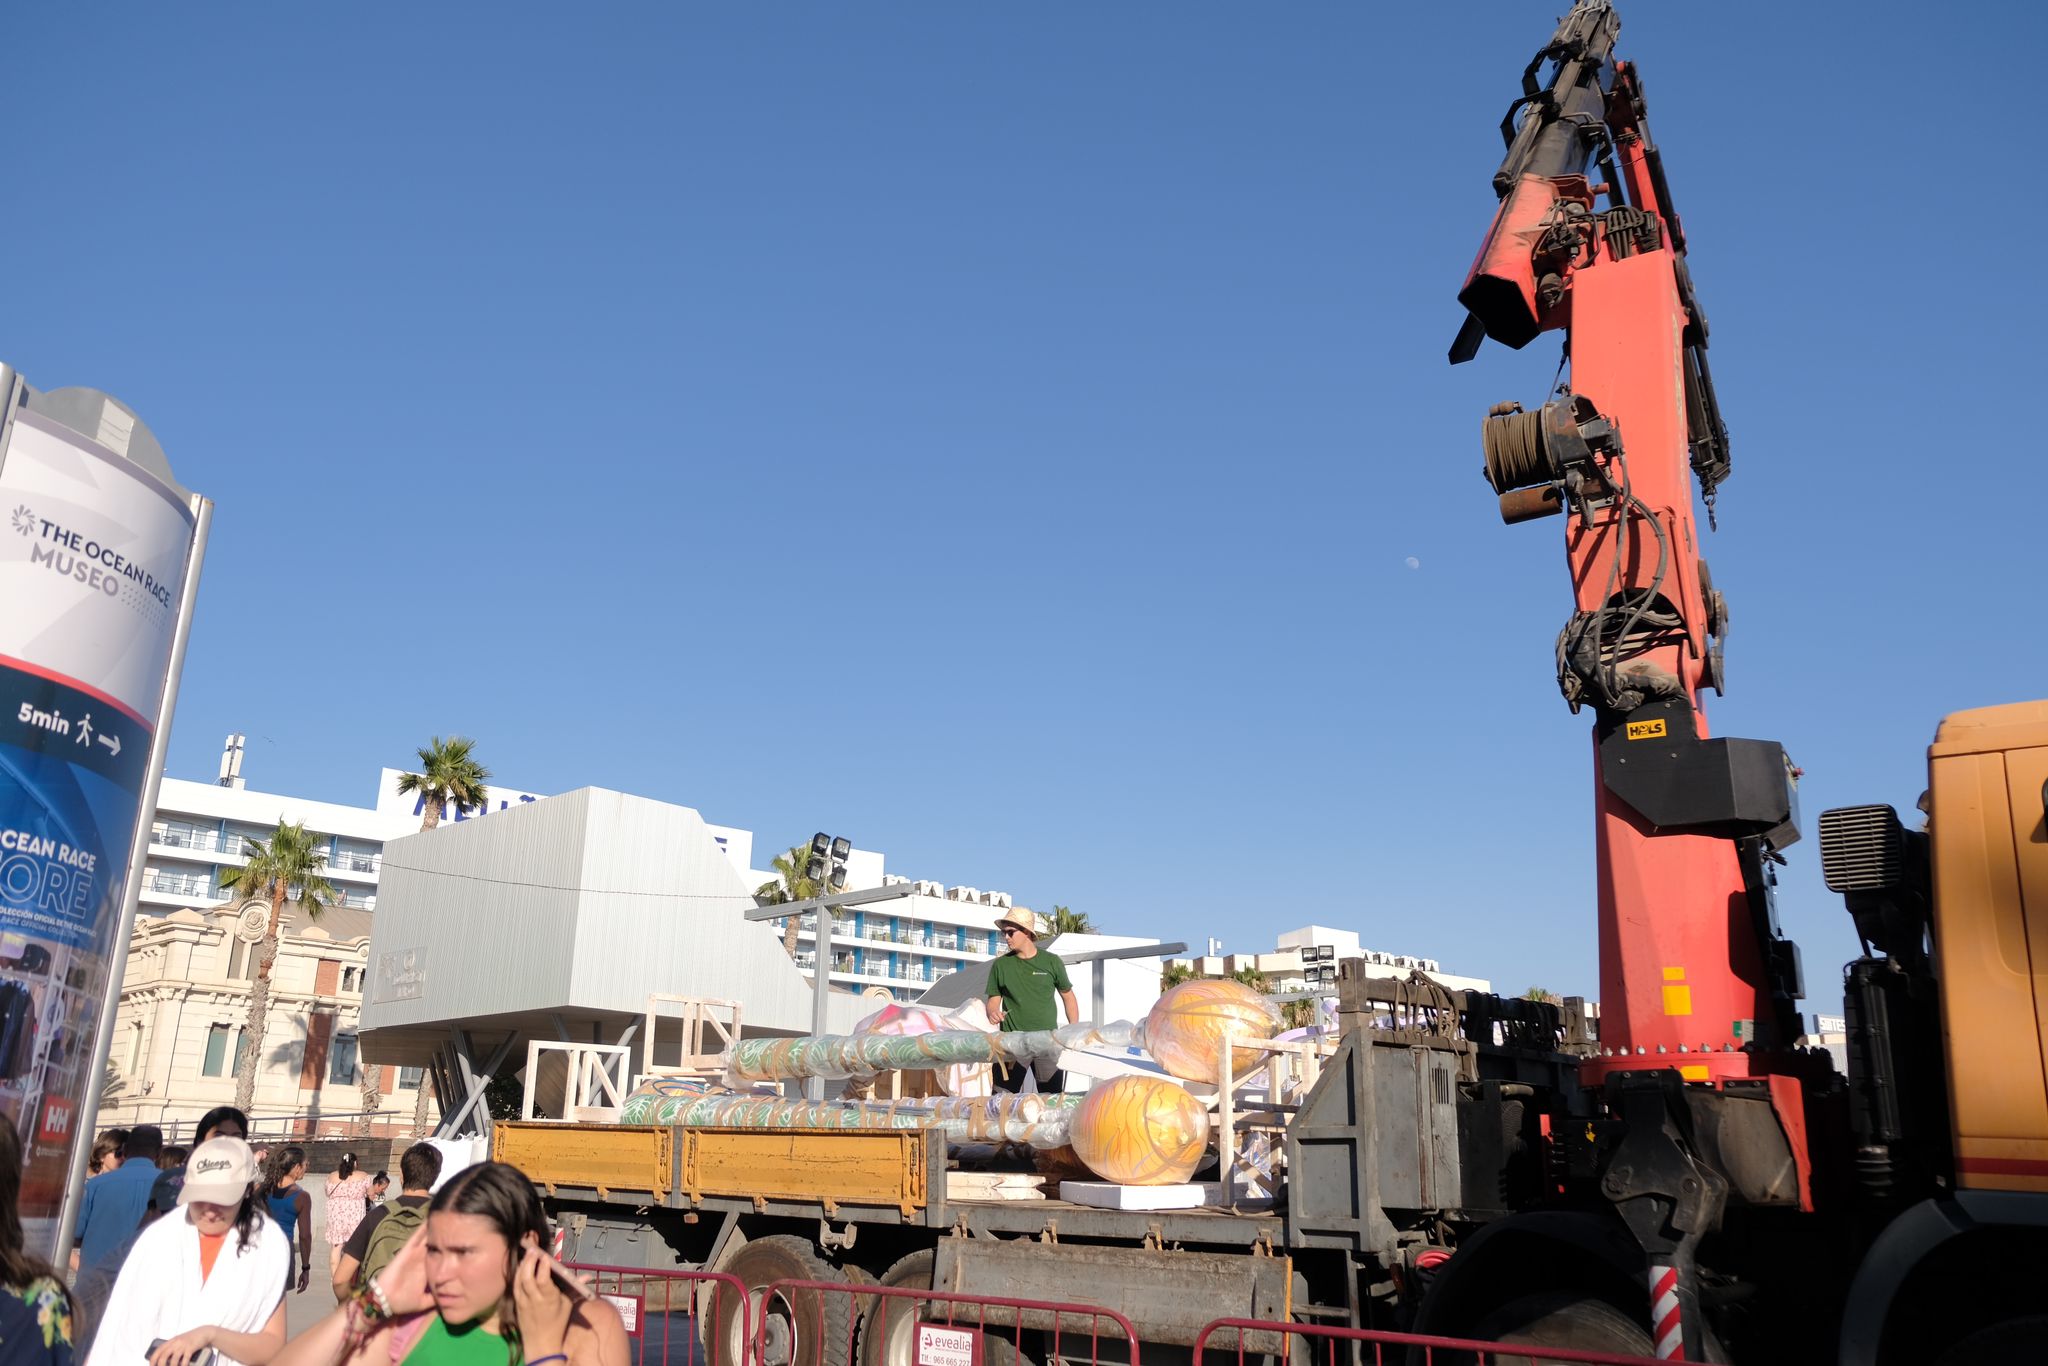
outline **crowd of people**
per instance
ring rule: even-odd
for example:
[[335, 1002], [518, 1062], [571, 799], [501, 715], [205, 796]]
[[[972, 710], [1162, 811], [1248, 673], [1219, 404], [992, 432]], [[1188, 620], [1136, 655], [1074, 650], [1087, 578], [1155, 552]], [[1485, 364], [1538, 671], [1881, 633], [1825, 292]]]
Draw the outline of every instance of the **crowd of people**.
[[15, 1128], [0, 1116], [0, 1361], [10, 1366], [577, 1366], [627, 1366], [628, 1342], [620, 1316], [549, 1254], [550, 1230], [534, 1185], [514, 1167], [486, 1161], [442, 1177], [442, 1153], [429, 1143], [414, 1144], [400, 1158], [400, 1193], [387, 1203], [388, 1176], [362, 1172], [348, 1154], [323, 1192], [334, 1310], [295, 1337], [287, 1330], [286, 1299], [312, 1284], [312, 1204], [304, 1184], [308, 1156], [300, 1146], [251, 1147], [247, 1117], [230, 1106], [203, 1115], [189, 1149], [167, 1146], [155, 1125], [106, 1132], [95, 1145], [75, 1227], [70, 1281], [27, 1249], [17, 1209], [24, 1155]]

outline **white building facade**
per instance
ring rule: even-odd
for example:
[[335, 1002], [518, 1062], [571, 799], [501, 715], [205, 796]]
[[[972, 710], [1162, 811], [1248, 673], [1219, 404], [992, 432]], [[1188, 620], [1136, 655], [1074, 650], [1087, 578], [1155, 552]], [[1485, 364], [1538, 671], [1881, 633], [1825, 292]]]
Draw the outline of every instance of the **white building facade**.
[[1374, 977], [1405, 977], [1420, 970], [1450, 990], [1490, 992], [1490, 980], [1444, 972], [1437, 959], [1365, 948], [1358, 932], [1311, 924], [1279, 934], [1273, 951], [1235, 954], [1213, 954], [1181, 961], [1202, 977], [1224, 977], [1250, 969], [1265, 976], [1273, 994], [1286, 994], [1335, 988], [1337, 961], [1356, 957], [1363, 961], [1366, 975]]
[[[201, 1113], [234, 1100], [239, 1061], [251, 1045], [247, 1029], [250, 990], [260, 946], [236, 935], [238, 907], [223, 903], [204, 911], [189, 908], [139, 919], [131, 937], [100, 1116], [103, 1125], [159, 1124], [182, 1140]], [[374, 1100], [366, 1092], [355, 1038], [365, 981], [370, 914], [358, 908], [332, 907], [314, 921], [295, 903], [288, 903], [275, 962], [251, 1112], [257, 1130], [277, 1132], [288, 1120], [294, 1132], [398, 1134], [409, 1131], [421, 1078], [419, 1069], [379, 1069]]]
[[[830, 981], [853, 988], [881, 987], [900, 1000], [914, 999], [929, 985], [968, 962], [980, 962], [1005, 951], [994, 922], [1013, 908], [1008, 894], [923, 882], [886, 874], [871, 882], [857, 882], [849, 859], [849, 889], [880, 885], [907, 885], [914, 890], [900, 899], [853, 907], [833, 915]], [[816, 962], [816, 914], [803, 916], [798, 933], [797, 964], [808, 971]], [[780, 933], [786, 930], [787, 920], [772, 922]]]
[[[385, 842], [420, 831], [424, 799], [396, 792], [401, 770], [385, 768], [378, 775], [373, 804], [359, 808], [241, 787], [239, 776], [217, 784], [165, 778], [161, 784], [141, 897], [141, 915], [152, 916], [187, 908], [203, 911], [234, 899], [220, 884], [225, 871], [246, 862], [249, 842], [268, 838], [280, 821], [302, 823], [327, 847], [327, 877], [350, 910], [374, 911]], [[1004, 951], [993, 922], [1012, 905], [1005, 893], [919, 881], [910, 897], [842, 912], [834, 921], [830, 981], [853, 990], [882, 987], [899, 999], [911, 999], [961, 962], [986, 958]], [[707, 823], [707, 829], [751, 890], [776, 879], [774, 873], [753, 868], [756, 839], [751, 831]], [[542, 794], [492, 784], [486, 811], [443, 809], [442, 823], [458, 824], [542, 799]], [[849, 888], [908, 882], [884, 871], [884, 856], [876, 851], [856, 849], [848, 859]], [[798, 965], [808, 972], [816, 962], [815, 918], [807, 917], [799, 935]]]

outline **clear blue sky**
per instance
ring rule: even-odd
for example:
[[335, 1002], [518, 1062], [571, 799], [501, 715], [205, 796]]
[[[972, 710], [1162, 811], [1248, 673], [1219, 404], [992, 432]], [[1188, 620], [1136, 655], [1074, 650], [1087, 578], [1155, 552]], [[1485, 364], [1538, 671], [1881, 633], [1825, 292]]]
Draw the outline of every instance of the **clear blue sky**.
[[[1503, 529], [1479, 475], [1478, 419], [1496, 399], [1540, 400], [1557, 361], [1554, 341], [1446, 367], [1463, 273], [1491, 211], [1500, 114], [1564, 2], [1510, 5], [40, 5], [13, 13], [1, 103], [11, 151], [0, 353], [39, 385], [94, 384], [127, 399], [157, 431], [183, 479], [220, 505], [172, 747], [172, 774], [210, 779], [224, 733], [248, 732], [251, 785], [354, 803], [431, 733], [468, 732], [505, 780], [545, 792], [596, 783], [691, 805], [774, 846], [823, 827], [887, 852], [895, 871], [1069, 904], [1110, 928], [1254, 949], [1312, 919], [1498, 982], [1594, 990], [1589, 728], [1554, 693], [1550, 643], [1570, 604], [1557, 521]], [[2038, 695], [2048, 680], [2036, 253], [2044, 206], [2036, 94], [2048, 23], [2040, 6], [1638, 4], [1622, 9], [1691, 244], [1736, 464], [1707, 553], [1732, 605], [1728, 698], [1710, 707], [1717, 732], [1781, 739], [1805, 770], [1804, 808], [1917, 797], [1931, 728], [1946, 710]], [[1810, 840], [1792, 850], [1783, 914], [1804, 945], [1813, 1008], [1837, 1009], [1836, 968], [1855, 948]]]

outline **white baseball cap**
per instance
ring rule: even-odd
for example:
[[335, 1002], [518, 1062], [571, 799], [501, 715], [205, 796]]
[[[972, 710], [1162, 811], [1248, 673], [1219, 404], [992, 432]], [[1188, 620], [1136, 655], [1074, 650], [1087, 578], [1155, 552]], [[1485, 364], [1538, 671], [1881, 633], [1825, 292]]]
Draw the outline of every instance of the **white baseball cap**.
[[178, 1203], [182, 1205], [195, 1201], [219, 1205], [238, 1205], [256, 1177], [256, 1166], [250, 1146], [240, 1138], [222, 1136], [209, 1139], [193, 1150], [186, 1167], [186, 1175]]

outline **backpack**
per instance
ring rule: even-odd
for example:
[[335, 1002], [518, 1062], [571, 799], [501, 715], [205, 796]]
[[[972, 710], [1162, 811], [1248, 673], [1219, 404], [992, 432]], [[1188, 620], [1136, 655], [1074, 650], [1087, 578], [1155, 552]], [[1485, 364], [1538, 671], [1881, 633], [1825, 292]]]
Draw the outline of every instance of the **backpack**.
[[424, 1224], [427, 1206], [423, 1202], [417, 1205], [397, 1204], [390, 1206], [371, 1232], [357, 1277], [356, 1285], [366, 1284], [369, 1278], [384, 1268]]

